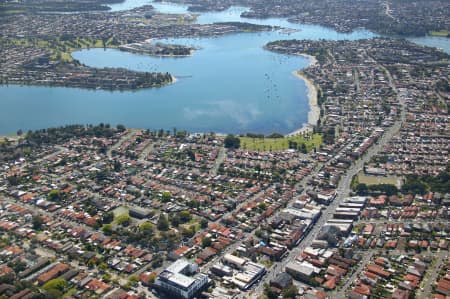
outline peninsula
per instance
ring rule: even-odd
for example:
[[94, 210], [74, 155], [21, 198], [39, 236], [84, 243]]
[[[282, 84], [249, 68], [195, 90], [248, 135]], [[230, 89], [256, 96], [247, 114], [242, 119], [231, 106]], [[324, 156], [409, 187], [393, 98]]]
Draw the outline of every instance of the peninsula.
[[0, 62], [0, 84], [11, 84], [57, 86], [111, 90], [131, 90], [161, 86], [173, 82], [174, 77], [166, 72], [140, 72], [123, 69], [107, 68], [102, 69], [85, 66], [73, 60], [71, 53], [79, 49], [100, 48], [113, 48], [161, 56], [169, 55], [184, 56], [191, 53], [193, 48], [179, 45], [155, 44], [150, 47], [145, 46], [145, 40], [172, 37], [182, 37], [215, 36], [250, 31], [255, 32], [272, 30], [272, 26], [266, 26], [242, 23], [218, 23], [207, 25], [192, 24], [193, 19], [187, 15], [169, 15], [156, 13], [151, 6], [144, 6], [127, 12], [86, 14], [21, 14], [2, 17], [0, 41], [3, 56]]

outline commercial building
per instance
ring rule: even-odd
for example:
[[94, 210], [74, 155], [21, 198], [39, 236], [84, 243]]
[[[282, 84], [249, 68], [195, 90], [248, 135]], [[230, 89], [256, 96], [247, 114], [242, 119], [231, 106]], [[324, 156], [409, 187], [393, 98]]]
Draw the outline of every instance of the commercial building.
[[192, 264], [184, 259], [179, 259], [172, 264], [163, 271], [156, 280], [155, 283], [161, 291], [163, 291], [171, 295], [171, 297], [188, 299], [193, 298], [198, 293], [208, 284], [208, 276], [197, 272], [198, 268], [197, 264]]
[[229, 265], [239, 270], [233, 272], [233, 276], [229, 281], [242, 290], [247, 290], [259, 279], [266, 273], [266, 269], [263, 265], [251, 262], [251, 261], [230, 254], [226, 254], [222, 260], [224, 264]]
[[266, 270], [264, 266], [259, 264], [248, 261], [245, 265], [243, 271], [235, 274], [232, 279], [233, 284], [235, 285], [242, 290], [247, 290], [259, 279], [266, 273]]
[[304, 282], [309, 283], [311, 278], [316, 274], [318, 274], [321, 270], [317, 268], [306, 262], [300, 263], [295, 262], [291, 262], [286, 265], [285, 269], [287, 273], [291, 275], [296, 279]]
[[152, 214], [152, 212], [150, 210], [138, 207], [131, 207], [129, 210], [129, 215], [134, 218], [141, 219], [147, 218], [151, 216]]

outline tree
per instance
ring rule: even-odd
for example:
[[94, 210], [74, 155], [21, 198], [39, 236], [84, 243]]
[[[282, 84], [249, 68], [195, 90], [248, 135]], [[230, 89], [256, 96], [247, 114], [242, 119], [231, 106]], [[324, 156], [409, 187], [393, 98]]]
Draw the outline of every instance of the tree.
[[158, 230], [165, 231], [167, 231], [169, 228], [169, 222], [166, 215], [163, 214], [162, 216], [161, 214], [158, 220], [157, 225]]
[[171, 223], [173, 227], [178, 227], [181, 222], [181, 220], [178, 214], [176, 214], [171, 217], [170, 218], [170, 223]]
[[112, 222], [114, 219], [114, 214], [113, 212], [109, 212], [105, 214], [104, 213], [102, 220], [102, 221], [104, 224], [108, 224]]
[[111, 224], [105, 224], [104, 226], [103, 224], [102, 230], [104, 234], [108, 236], [112, 234], [113, 233], [113, 229]]
[[47, 291], [51, 290], [52, 289], [57, 290], [61, 292], [67, 287], [67, 281], [63, 278], [57, 278], [50, 280], [42, 286], [43, 289]]
[[162, 202], [167, 202], [171, 200], [172, 196], [170, 192], [168, 191], [164, 191], [162, 194], [162, 198], [161, 196]]
[[326, 144], [332, 144], [334, 143], [335, 135], [335, 127], [329, 127], [323, 131], [323, 142]]
[[50, 289], [46, 291], [45, 296], [46, 299], [59, 299], [63, 297], [63, 292], [57, 289]]
[[183, 237], [190, 238], [194, 236], [195, 232], [196, 231], [191, 228], [184, 228], [183, 227], [182, 232]]
[[139, 228], [141, 233], [142, 234], [146, 236], [152, 236], [154, 232], [154, 227], [152, 223], [147, 221], [141, 224]]
[[427, 187], [425, 183], [420, 180], [417, 176], [407, 176], [406, 182], [403, 184], [402, 189], [401, 189], [404, 194], [409, 193], [416, 194], [420, 194], [422, 195], [426, 193], [427, 189]]
[[154, 255], [152, 261], [152, 267], [155, 268], [161, 267], [163, 263], [164, 259], [164, 258], [158, 253]]
[[118, 215], [115, 220], [118, 225], [127, 226], [131, 223], [131, 217], [127, 214], [123, 214], [119, 216]]
[[261, 202], [258, 206], [258, 208], [264, 211], [267, 209], [267, 204], [265, 202]]
[[305, 144], [306, 143], [301, 143], [299, 147], [300, 152], [304, 154], [307, 154], [307, 148]]
[[374, 192], [378, 191], [379, 192], [385, 194], [389, 196], [397, 194], [399, 190], [398, 189], [395, 185], [389, 184], [379, 184], [375, 185], [372, 185], [368, 186], [369, 191]]
[[225, 148], [236, 149], [238, 149], [240, 146], [240, 141], [239, 137], [235, 137], [234, 135], [230, 134], [226, 136], [224, 140], [224, 144]]
[[115, 172], [119, 172], [122, 168], [122, 165], [120, 161], [116, 160], [114, 160], [113, 164], [113, 168]]
[[19, 259], [17, 259], [8, 263], [7, 265], [13, 269], [15, 273], [18, 273], [26, 269], [27, 265], [26, 263]]
[[203, 248], [211, 246], [212, 242], [211, 238], [207, 237], [206, 237], [204, 238], [203, 238], [202, 242], [202, 246]]
[[120, 124], [119, 123], [116, 127], [116, 129], [120, 132], [124, 132], [126, 129], [124, 125]]
[[67, 286], [67, 281], [63, 278], [57, 278], [50, 280], [41, 287], [45, 290], [53, 289], [57, 289], [61, 291]]
[[264, 293], [267, 297], [269, 299], [277, 299], [278, 297], [278, 296], [272, 289], [269, 284], [265, 283], [264, 286]]
[[32, 221], [33, 229], [38, 230], [40, 230], [41, 229], [43, 224], [43, 220], [41, 216], [39, 215], [35, 215], [32, 217]]
[[153, 284], [157, 277], [157, 274], [152, 272], [149, 276], [148, 278], [148, 282], [151, 284]]
[[200, 201], [193, 199], [195, 200], [192, 200], [188, 202], [188, 206], [192, 208], [199, 208], [200, 206]]
[[102, 277], [102, 279], [105, 283], [109, 283], [111, 280], [111, 275], [109, 273], [105, 273]]
[[135, 285], [139, 280], [139, 277], [137, 275], [133, 275], [129, 277], [129, 282], [131, 285]]
[[284, 135], [274, 132], [276, 133], [273, 133], [267, 136], [267, 138], [284, 138]]
[[288, 287], [284, 289], [283, 288], [282, 294], [283, 298], [286, 299], [295, 299], [298, 295], [298, 288], [294, 285], [292, 285]]
[[201, 229], [202, 227], [203, 229], [208, 227], [208, 221], [206, 219], [202, 219], [200, 222]]
[[102, 273], [103, 273], [108, 269], [108, 265], [106, 263], [102, 262], [98, 267], [99, 271]]
[[15, 284], [17, 282], [16, 275], [13, 273], [7, 273], [9, 274], [5, 274], [0, 277], [0, 284], [6, 283], [7, 284]]
[[60, 191], [58, 190], [51, 190], [48, 195], [48, 199], [51, 201], [56, 201], [60, 199]]
[[180, 211], [178, 214], [179, 218], [181, 221], [181, 223], [185, 223], [190, 221], [192, 218], [192, 217], [189, 211], [185, 210], [184, 211]]
[[[13, 186], [16, 186], [20, 184], [20, 177], [16, 175], [10, 175], [12, 176], [8, 176], [7, 179], [8, 183]], [[4, 144], [3, 142], [2, 144]]]
[[367, 195], [368, 191], [368, 189], [367, 185], [363, 183], [359, 183], [356, 187], [356, 191], [358, 195]]

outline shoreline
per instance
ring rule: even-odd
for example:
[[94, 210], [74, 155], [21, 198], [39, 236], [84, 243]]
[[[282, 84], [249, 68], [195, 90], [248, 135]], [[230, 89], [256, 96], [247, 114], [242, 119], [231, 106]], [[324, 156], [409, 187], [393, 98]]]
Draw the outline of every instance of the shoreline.
[[[287, 137], [294, 136], [303, 133], [308, 132], [312, 132], [313, 128], [317, 124], [320, 117], [320, 108], [318, 104], [318, 92], [317, 88], [312, 81], [302, 74], [301, 70], [291, 72], [292, 74], [298, 78], [304, 81], [307, 88], [307, 96], [309, 101], [308, 122], [303, 124], [302, 127], [290, 133], [286, 134]], [[310, 60], [308, 67], [315, 65], [317, 63], [317, 59], [313, 56], [305, 54], [299, 54], [305, 57]]]

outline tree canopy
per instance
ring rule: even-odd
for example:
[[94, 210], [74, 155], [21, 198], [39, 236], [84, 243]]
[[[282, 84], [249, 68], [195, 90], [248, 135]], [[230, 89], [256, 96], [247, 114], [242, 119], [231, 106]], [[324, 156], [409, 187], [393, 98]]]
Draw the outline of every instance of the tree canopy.
[[438, 176], [428, 176], [430, 175], [423, 176], [411, 175], [407, 176], [404, 184], [401, 189], [403, 193], [422, 194], [422, 195], [429, 191], [433, 192], [450, 193], [450, 166], [448, 166], [446, 170], [441, 172]]
[[158, 230], [165, 231], [167, 231], [169, 228], [169, 223], [168, 219], [166, 215], [160, 215], [160, 216], [158, 220], [157, 226]]
[[236, 149], [238, 149], [240, 146], [240, 139], [237, 137], [231, 134], [228, 134], [224, 140], [224, 144], [225, 148]]
[[43, 224], [43, 220], [41, 216], [40, 215], [36, 215], [32, 217], [32, 221], [33, 229], [38, 230], [40, 230], [41, 229]]
[[127, 214], [123, 214], [116, 217], [115, 221], [118, 225], [127, 226], [131, 223], [131, 217]]

